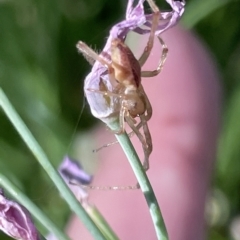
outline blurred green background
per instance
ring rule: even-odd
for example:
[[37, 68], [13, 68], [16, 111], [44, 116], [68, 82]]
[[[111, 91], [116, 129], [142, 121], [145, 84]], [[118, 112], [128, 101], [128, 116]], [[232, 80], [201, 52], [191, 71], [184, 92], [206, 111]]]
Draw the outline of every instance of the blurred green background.
[[[77, 41], [81, 39], [94, 48], [101, 49], [112, 25], [125, 17], [126, 0], [51, 0], [0, 0], [0, 85], [6, 94], [56, 167], [64, 155], [70, 151], [69, 147], [79, 115], [84, 104], [83, 89], [84, 78], [91, 68], [83, 57], [78, 54], [75, 47]], [[185, 28], [194, 29], [208, 46], [217, 62], [222, 78], [222, 84], [224, 91], [222, 131], [219, 143], [218, 158], [215, 175], [213, 196], [209, 202], [211, 213], [208, 217], [210, 229], [210, 239], [228, 239], [232, 238], [230, 231], [240, 214], [240, 84], [240, 0], [188, 0], [182, 24]], [[1, 110], [0, 113], [0, 169], [61, 227], [63, 227], [69, 215], [68, 209], [49, 180]], [[89, 108], [85, 107], [77, 127], [81, 133], [88, 131], [97, 122], [90, 114]], [[165, 9], [169, 6], [162, 0], [156, 2]], [[8, 239], [4, 235], [0, 233], [0, 239]]]

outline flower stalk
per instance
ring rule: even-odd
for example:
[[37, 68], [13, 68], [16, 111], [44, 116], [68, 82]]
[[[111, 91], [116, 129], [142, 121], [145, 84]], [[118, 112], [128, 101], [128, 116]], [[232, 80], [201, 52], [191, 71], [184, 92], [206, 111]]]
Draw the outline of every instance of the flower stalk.
[[80, 218], [89, 231], [94, 237], [95, 239], [100, 240], [104, 240], [105, 238], [94, 222], [92, 220], [81, 205], [79, 203], [73, 194], [55, 169], [38, 143], [32, 134], [11, 104], [2, 89], [0, 87], [0, 105], [7, 116], [23, 140], [41, 165], [45, 170], [52, 180], [58, 189], [60, 193], [64, 198], [73, 212]]
[[[143, 193], [147, 202], [154, 226], [158, 240], [168, 240], [166, 227], [163, 218], [155, 195], [151, 185], [149, 181], [145, 171], [137, 154], [127, 134], [125, 133], [124, 133], [120, 135], [115, 135], [125, 154], [132, 168], [140, 186], [141, 190]], [[108, 126], [113, 130], [115, 130], [119, 128], [119, 124], [120, 123], [116, 122], [109, 125]]]
[[80, 163], [77, 161], [73, 159], [68, 156], [65, 156], [63, 160], [58, 169], [58, 170], [60, 174], [64, 180], [76, 197], [78, 199], [81, 201], [83, 207], [100, 230], [103, 234], [107, 240], [118, 240], [118, 238], [104, 218], [95, 206], [89, 203], [88, 198], [88, 194], [87, 190], [89, 185], [90, 185], [93, 178], [92, 176], [85, 172]]

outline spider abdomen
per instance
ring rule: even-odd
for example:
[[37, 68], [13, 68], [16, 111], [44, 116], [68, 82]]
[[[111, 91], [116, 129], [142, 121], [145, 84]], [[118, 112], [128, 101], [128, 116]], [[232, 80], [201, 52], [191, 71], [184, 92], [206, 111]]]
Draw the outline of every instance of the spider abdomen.
[[135, 57], [132, 52], [129, 48], [124, 42], [119, 39], [115, 38], [117, 39], [112, 40], [111, 51], [112, 67], [114, 68], [116, 80], [122, 84], [127, 87], [129, 85], [134, 85], [139, 86], [141, 81], [141, 68], [138, 61]]

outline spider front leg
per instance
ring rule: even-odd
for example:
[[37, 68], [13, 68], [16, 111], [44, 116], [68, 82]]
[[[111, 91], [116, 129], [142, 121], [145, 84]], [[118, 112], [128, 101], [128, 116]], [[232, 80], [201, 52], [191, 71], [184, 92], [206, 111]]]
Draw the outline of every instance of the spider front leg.
[[86, 56], [89, 61], [90, 62], [95, 61], [99, 61], [100, 63], [108, 68], [110, 68], [111, 67], [107, 60], [103, 57], [100, 55], [102, 54], [98, 55], [92, 48], [91, 49], [88, 45], [81, 41], [79, 41], [76, 46], [79, 52], [80, 52], [85, 56]]
[[114, 69], [113, 69], [109, 60], [106, 56], [111, 57], [105, 52], [100, 53], [102, 54], [97, 54], [93, 49], [88, 46], [88, 45], [81, 41], [79, 41], [76, 46], [79, 52], [83, 54], [86, 58], [87, 60], [91, 65], [96, 61], [100, 62], [103, 66], [107, 67], [109, 76], [109, 81], [114, 84], [115, 82], [114, 73]]
[[159, 21], [160, 12], [158, 7], [156, 5], [153, 0], [147, 0], [153, 12], [153, 17], [152, 22], [151, 29], [148, 40], [147, 45], [144, 50], [144, 51], [138, 61], [141, 67], [144, 65], [148, 58], [152, 50], [154, 42], [155, 33], [157, 29]]
[[159, 36], [158, 38], [161, 44], [162, 48], [162, 52], [161, 56], [157, 69], [152, 71], [142, 71], [141, 73], [141, 77], [153, 77], [157, 75], [161, 72], [167, 57], [168, 50], [167, 46], [164, 42]]

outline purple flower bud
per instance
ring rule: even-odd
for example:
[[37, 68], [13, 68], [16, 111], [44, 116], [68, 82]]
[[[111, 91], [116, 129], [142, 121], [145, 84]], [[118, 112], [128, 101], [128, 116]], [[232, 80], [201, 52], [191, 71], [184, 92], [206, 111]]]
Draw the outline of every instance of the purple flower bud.
[[[92, 180], [92, 176], [86, 173], [82, 168], [79, 162], [72, 159], [67, 156], [65, 156], [61, 164], [58, 169], [59, 172], [62, 177], [71, 190], [75, 195], [78, 198], [83, 199], [88, 197], [88, 195], [84, 188], [80, 186], [82, 185], [86, 185], [90, 184]], [[79, 186], [74, 185], [69, 182], [79, 183]]]
[[0, 229], [12, 238], [20, 240], [40, 240], [39, 236], [29, 212], [21, 205], [13, 201], [9, 200], [4, 196], [3, 189], [0, 189]]
[[[100, 62], [96, 61], [93, 65], [91, 72], [87, 76], [85, 80], [84, 87], [85, 94], [91, 109], [92, 114], [97, 118], [108, 124], [118, 119], [119, 115], [120, 108], [119, 99], [115, 97], [111, 97], [95, 92], [90, 91], [87, 89], [93, 89], [103, 91], [107, 91], [114, 92], [113, 89], [114, 88], [113, 84], [110, 80], [106, 66], [102, 65]], [[105, 46], [102, 51], [101, 55], [109, 58], [109, 62], [111, 62], [110, 56], [111, 56], [110, 50], [112, 39], [118, 38], [124, 41], [127, 35], [131, 30], [141, 35], [150, 33], [152, 21], [152, 14], [145, 14], [143, 4], [145, 0], [139, 0], [136, 6], [134, 6], [134, 0], [128, 0], [128, 3], [126, 11], [126, 16], [124, 20], [114, 25], [111, 30]], [[185, 0], [166, 0], [172, 8], [172, 11], [160, 12], [160, 19], [158, 27], [155, 33], [156, 36], [161, 35], [160, 34], [173, 26], [178, 22], [184, 12]]]

